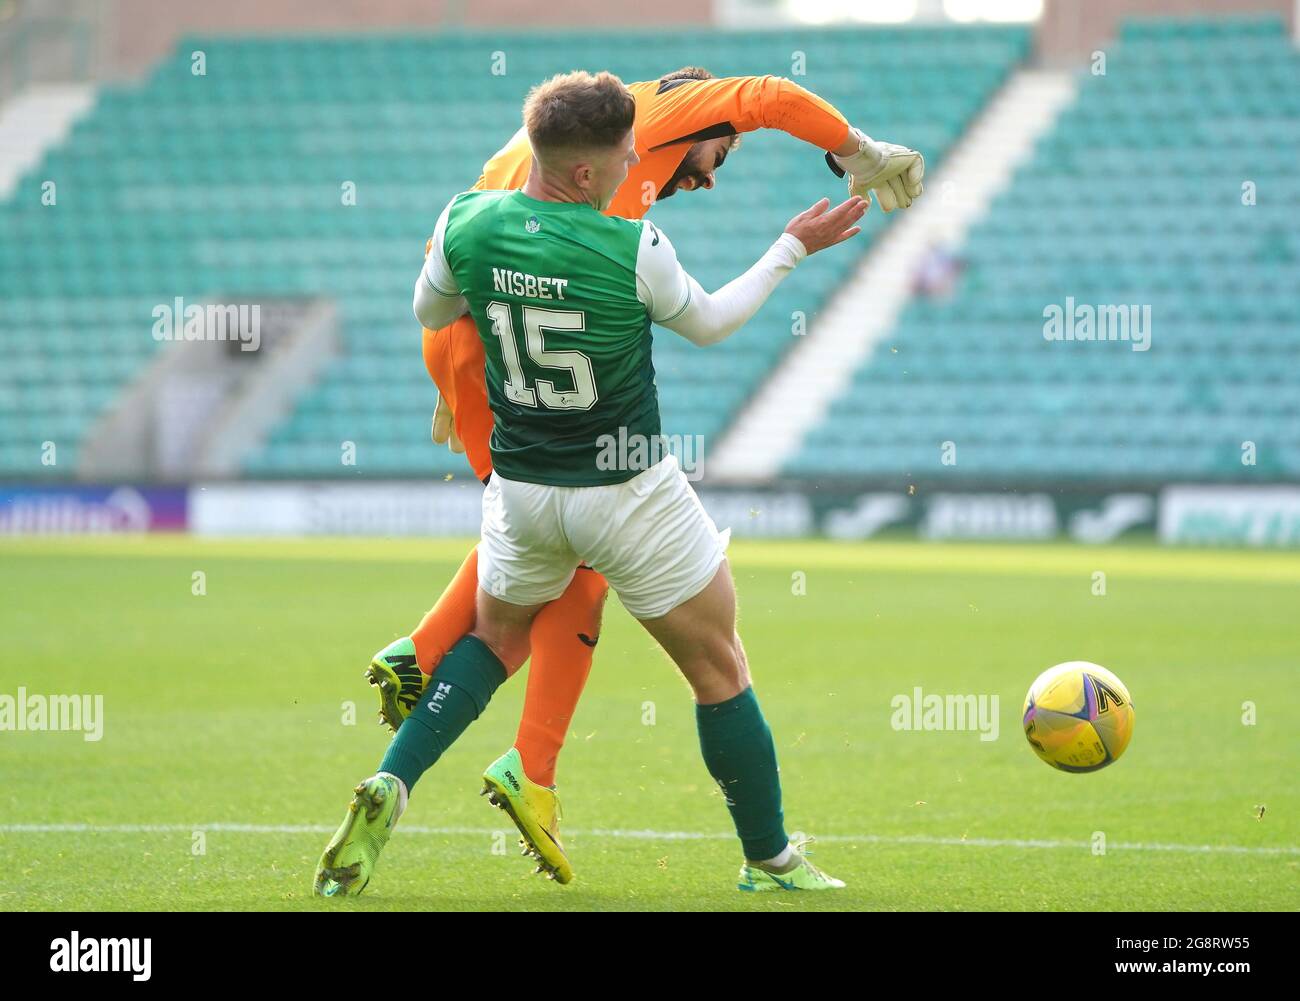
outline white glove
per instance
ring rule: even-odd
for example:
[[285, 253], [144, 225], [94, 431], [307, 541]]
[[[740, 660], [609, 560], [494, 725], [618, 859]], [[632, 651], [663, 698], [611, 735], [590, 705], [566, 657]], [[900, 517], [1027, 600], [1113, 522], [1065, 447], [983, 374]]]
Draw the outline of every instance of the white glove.
[[455, 430], [453, 414], [440, 393], [432, 422], [432, 439], [435, 444], [446, 444], [451, 452], [458, 454], [464, 453], [465, 449]]
[[870, 203], [871, 191], [875, 192], [882, 209], [887, 213], [896, 208], [906, 208], [923, 192], [924, 159], [918, 151], [899, 145], [875, 140], [856, 129], [852, 129], [859, 141], [859, 151], [846, 157], [832, 156], [834, 160], [849, 176], [849, 194], [862, 197]]

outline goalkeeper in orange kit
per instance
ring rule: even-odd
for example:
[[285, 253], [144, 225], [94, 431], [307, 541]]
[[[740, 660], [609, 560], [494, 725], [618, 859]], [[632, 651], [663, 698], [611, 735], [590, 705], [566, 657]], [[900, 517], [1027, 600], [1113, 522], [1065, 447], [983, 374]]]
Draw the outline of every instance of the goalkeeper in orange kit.
[[[681, 192], [712, 189], [718, 171], [745, 132], [763, 128], [779, 129], [822, 150], [832, 171], [848, 178], [849, 191], [870, 201], [873, 193], [885, 211], [907, 207], [922, 191], [923, 159], [914, 150], [874, 140], [857, 130], [831, 105], [788, 79], [770, 76], [715, 79], [705, 70], [689, 66], [657, 80], [629, 85], [636, 104], [634, 131], [638, 160], [605, 212], [639, 220], [656, 201]], [[485, 792], [511, 815], [541, 870], [563, 883], [572, 879], [572, 868], [560, 845], [558, 801], [553, 788], [556, 762], [590, 670], [608, 586], [600, 573], [580, 567], [567, 591], [538, 614], [531, 628], [531, 665], [522, 717], [513, 747], [485, 772]], [[443, 655], [474, 627], [478, 574], [477, 550], [472, 550], [439, 600], [413, 632], [376, 654], [366, 674], [380, 692], [382, 719], [396, 731], [428, 687], [438, 697], [437, 667]], [[486, 483], [493, 470], [488, 446], [494, 420], [488, 404], [482, 343], [469, 315], [447, 327], [423, 333], [424, 362], [440, 393], [433, 424], [433, 440], [465, 453], [476, 475]], [[519, 189], [528, 177], [533, 155], [523, 128], [486, 163], [476, 189]], [[327, 851], [322, 866], [336, 873], [346, 866]], [[443, 750], [431, 734], [427, 768]], [[400, 788], [401, 808], [410, 789]]]

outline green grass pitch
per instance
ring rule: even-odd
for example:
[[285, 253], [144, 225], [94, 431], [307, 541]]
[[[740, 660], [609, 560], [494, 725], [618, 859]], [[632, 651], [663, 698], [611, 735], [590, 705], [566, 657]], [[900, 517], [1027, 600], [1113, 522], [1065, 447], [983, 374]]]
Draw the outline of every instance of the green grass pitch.
[[[576, 882], [564, 888], [535, 877], [515, 851], [508, 821], [477, 796], [481, 769], [511, 743], [525, 686], [519, 676], [502, 688], [486, 714], [421, 782], [367, 892], [356, 901], [319, 901], [309, 894], [313, 867], [357, 780], [373, 771], [387, 742], [361, 674], [373, 650], [412, 627], [467, 550], [469, 541], [210, 541], [183, 538], [21, 541], [0, 543], [0, 693], [103, 693], [104, 739], [87, 743], [79, 733], [0, 732], [0, 909], [763, 909], [1294, 909], [1300, 906], [1300, 687], [1297, 676], [1300, 559], [1286, 554], [895, 543], [736, 543], [732, 550], [745, 644], [781, 757], [788, 828], [817, 835], [816, 861], [850, 884], [840, 894], [748, 896], [733, 888], [739, 856], [723, 803], [699, 760], [689, 691], [643, 632], [611, 597], [591, 682], [558, 773]], [[1130, 686], [1138, 713], [1134, 740], [1120, 763], [1093, 775], [1060, 774], [1035, 759], [1018, 726], [1026, 687], [1043, 668], [1073, 658], [1106, 664]], [[974, 732], [899, 732], [890, 727], [890, 699], [920, 686], [925, 693], [998, 695], [999, 739], [982, 742]], [[1106, 573], [1106, 595], [1093, 595], [1093, 572]], [[206, 595], [192, 594], [194, 572], [206, 574]]]

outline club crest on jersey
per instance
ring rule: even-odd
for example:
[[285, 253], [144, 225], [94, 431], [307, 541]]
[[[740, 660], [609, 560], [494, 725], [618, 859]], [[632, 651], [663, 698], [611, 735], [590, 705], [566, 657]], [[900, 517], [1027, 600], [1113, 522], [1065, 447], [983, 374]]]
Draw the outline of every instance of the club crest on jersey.
[[540, 231], [541, 225], [536, 215], [529, 217], [525, 224], [526, 231], [530, 233], [535, 233]]

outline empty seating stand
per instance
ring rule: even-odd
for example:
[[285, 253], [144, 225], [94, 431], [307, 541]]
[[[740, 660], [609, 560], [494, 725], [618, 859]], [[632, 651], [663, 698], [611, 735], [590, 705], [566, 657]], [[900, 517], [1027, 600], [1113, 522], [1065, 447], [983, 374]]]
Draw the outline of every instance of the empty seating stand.
[[[852, 394], [837, 400], [785, 469], [799, 477], [941, 475], [953, 479], [1066, 481], [1103, 479], [1147, 483], [1181, 477], [1225, 481], [1300, 475], [1300, 58], [1277, 19], [1132, 21], [1107, 53], [1105, 76], [1080, 71], [1080, 93], [960, 250], [967, 268], [952, 299], [913, 301], [896, 329], [854, 377]], [[1151, 306], [1150, 350], [1135, 353], [1131, 343], [1048, 342], [1043, 336], [1044, 308], [1071, 295], [1077, 303]], [[944, 441], [957, 444], [957, 464], [941, 466]], [[1244, 442], [1256, 446], [1256, 465], [1242, 464]]]
[[[519, 127], [521, 102], [531, 84], [557, 71], [609, 68], [628, 81], [654, 79], [685, 64], [705, 65], [717, 75], [788, 75], [825, 96], [872, 133], [920, 147], [933, 166], [1028, 49], [1028, 34], [1022, 28], [732, 31], [325, 36], [309, 38], [189, 38], [142, 84], [104, 88], [93, 110], [0, 207], [0, 338], [0, 477], [69, 476], [79, 441], [154, 353], [152, 308], [180, 296], [194, 303], [215, 292], [255, 303], [259, 296], [325, 293], [338, 299], [345, 349], [246, 464], [254, 476], [420, 476], [468, 473], [464, 459], [432, 446], [427, 433], [435, 395], [423, 367], [410, 300], [426, 237], [446, 199], [474, 184], [483, 163]], [[751, 265], [797, 210], [844, 189], [812, 148], [779, 134], [752, 134], [727, 164], [714, 192], [678, 194], [650, 216], [672, 236], [685, 267], [714, 288]], [[812, 314], [851, 270], [867, 239], [792, 275], [743, 334], [716, 348], [700, 350], [664, 330], [656, 335], [655, 359], [667, 433], [717, 435], [792, 343], [792, 313]], [[62, 442], [58, 466], [40, 465], [40, 442]], [[57, 206], [41, 206], [41, 183], [57, 183]], [[356, 443], [356, 467], [339, 463], [343, 441]], [[866, 237], [877, 232], [885, 217], [872, 212]], [[863, 66], [872, 66], [870, 98], [862, 87]]]

